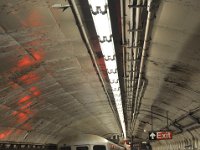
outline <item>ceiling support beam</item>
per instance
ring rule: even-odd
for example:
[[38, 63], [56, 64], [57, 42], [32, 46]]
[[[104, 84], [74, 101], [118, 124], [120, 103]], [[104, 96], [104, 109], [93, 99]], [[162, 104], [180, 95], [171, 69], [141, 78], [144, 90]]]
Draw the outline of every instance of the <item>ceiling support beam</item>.
[[188, 116], [197, 123], [200, 124], [200, 119], [193, 116], [193, 113], [189, 113]]
[[180, 131], [177, 133], [182, 133], [183, 131], [183, 129], [180, 124], [179, 125], [176, 121], [171, 124], [172, 125]]

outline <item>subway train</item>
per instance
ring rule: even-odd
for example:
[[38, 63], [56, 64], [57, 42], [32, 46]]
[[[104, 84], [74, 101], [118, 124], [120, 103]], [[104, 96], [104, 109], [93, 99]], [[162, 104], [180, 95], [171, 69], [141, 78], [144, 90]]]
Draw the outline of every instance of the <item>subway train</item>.
[[87, 134], [80, 134], [82, 135], [78, 135], [68, 138], [67, 138], [61, 141], [58, 145], [58, 150], [124, 150], [126, 149], [122, 146], [116, 144], [106, 139], [99, 136]]

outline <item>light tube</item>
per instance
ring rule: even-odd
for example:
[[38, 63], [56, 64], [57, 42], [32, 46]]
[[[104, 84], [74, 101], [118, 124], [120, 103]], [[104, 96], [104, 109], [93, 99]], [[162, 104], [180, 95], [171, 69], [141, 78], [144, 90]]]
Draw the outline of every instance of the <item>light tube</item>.
[[101, 43], [102, 52], [105, 57], [111, 56], [115, 53], [114, 46], [113, 42], [108, 42], [110, 43], [106, 42], [103, 42], [105, 43]]
[[115, 101], [116, 106], [119, 117], [119, 118], [124, 136], [125, 139], [126, 137], [126, 129], [124, 119], [124, 115], [123, 111], [121, 94], [120, 89], [119, 79], [117, 69], [115, 50], [112, 34], [111, 24], [110, 17], [107, 0], [88, 0], [90, 7], [96, 31], [99, 38], [99, 41], [102, 53], [104, 56], [105, 65], [107, 70], [108, 76]]

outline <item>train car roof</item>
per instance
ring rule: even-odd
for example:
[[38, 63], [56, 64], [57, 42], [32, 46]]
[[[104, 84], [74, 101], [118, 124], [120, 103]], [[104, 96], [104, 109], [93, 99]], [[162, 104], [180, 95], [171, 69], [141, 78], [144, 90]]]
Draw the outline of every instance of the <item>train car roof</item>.
[[109, 142], [108, 140], [102, 137], [96, 135], [86, 134], [79, 134], [74, 136], [68, 137], [66, 138], [59, 143], [59, 144], [74, 145], [89, 144], [105, 143]]

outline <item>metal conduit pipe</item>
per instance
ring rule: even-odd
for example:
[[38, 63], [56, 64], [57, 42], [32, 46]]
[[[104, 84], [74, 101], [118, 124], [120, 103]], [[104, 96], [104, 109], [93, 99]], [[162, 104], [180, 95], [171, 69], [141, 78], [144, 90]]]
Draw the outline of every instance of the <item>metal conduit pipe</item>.
[[[146, 86], [146, 80], [144, 79], [143, 78], [142, 83], [140, 89], [138, 93], [138, 97], [136, 107], [136, 108], [140, 109], [139, 108], [141, 104], [141, 100], [144, 94], [144, 93]], [[134, 112], [137, 113], [134, 115], [138, 115], [138, 112]]]
[[140, 63], [140, 67], [138, 80], [137, 85], [136, 93], [134, 102], [134, 106], [133, 110], [134, 108], [133, 115], [134, 113], [133, 119], [131, 125], [132, 123], [132, 132], [134, 131], [134, 127], [135, 127], [136, 120], [138, 113], [137, 113], [140, 102], [137, 101], [141, 99], [142, 98], [139, 98], [140, 93], [141, 89], [140, 91], [142, 76], [142, 71], [143, 73], [145, 59], [146, 51], [148, 47], [148, 43], [149, 33], [151, 18], [152, 14], [150, 10], [152, 4], [152, 0], [149, 0], [147, 5], [147, 9], [148, 13], [147, 18], [145, 31], [144, 44], [143, 42], [142, 57]]
[[148, 44], [150, 33], [149, 35], [150, 31], [149, 33], [151, 19], [152, 15], [152, 13], [150, 9], [152, 4], [152, 0], [148, 0], [147, 9], [148, 12], [146, 26], [145, 31], [144, 44], [143, 42], [142, 56], [140, 64], [139, 75], [137, 86], [135, 99], [134, 104], [134, 114], [136, 114], [137, 110], [138, 102], [139, 90], [141, 85], [142, 75], [144, 67], [145, 60], [146, 54], [146, 52], [148, 48]]
[[[133, 102], [135, 90], [134, 91], [135, 83], [135, 79], [137, 59], [138, 47], [137, 49], [138, 45], [139, 34], [138, 32], [140, 17], [141, 8], [140, 7], [135, 9], [131, 8], [130, 9], [130, 15], [129, 32], [129, 40], [128, 47], [129, 47], [127, 51], [128, 51], [127, 57], [127, 61], [129, 64], [127, 70], [131, 72], [129, 72], [127, 73], [129, 78], [128, 77], [127, 90], [127, 99], [128, 97], [127, 104], [128, 106], [132, 106], [130, 107], [133, 108]], [[133, 116], [133, 109], [131, 109], [131, 112], [129, 112], [129, 117], [130, 115], [132, 121]], [[135, 11], [135, 20], [136, 24], [134, 26], [133, 22], [134, 16], [133, 12]], [[141, 4], [141, 0], [138, 0], [137, 3], [137, 5], [139, 5]], [[130, 4], [133, 5], [133, 1], [130, 1]], [[134, 55], [134, 60], [133, 58]]]
[[113, 108], [111, 100], [109, 95], [106, 89], [106, 86], [103, 79], [101, 75], [101, 73], [96, 61], [95, 56], [89, 42], [89, 40], [86, 33], [84, 26], [79, 13], [78, 10], [78, 9], [74, 0], [68, 0], [69, 3], [72, 7], [72, 11], [75, 17], [76, 22], [79, 29], [84, 42], [85, 42], [86, 46], [90, 53], [92, 61], [99, 77], [100, 81], [101, 82], [106, 95], [108, 99], [109, 104], [114, 115], [117, 123], [118, 123], [119, 128], [121, 129], [121, 127], [118, 115], [117, 116], [117, 111], [116, 113], [114, 108]]
[[[133, 49], [134, 60], [133, 58], [133, 63], [132, 78], [131, 83], [133, 91], [132, 92], [132, 100], [134, 99], [135, 92], [134, 87], [135, 89], [135, 76], [137, 72], [136, 68], [138, 56], [138, 48], [139, 44], [138, 46], [139, 34], [138, 30], [139, 28], [139, 24], [140, 18], [141, 8], [136, 8], [135, 24], [134, 40], [133, 44], [132, 42], [131, 45], [131, 46], [135, 47]], [[137, 5], [140, 5], [142, 1], [141, 0], [137, 0]], [[132, 108], [131, 117], [133, 117], [134, 110]], [[132, 101], [132, 107], [134, 106], [134, 102]], [[133, 27], [132, 28], [133, 30]]]
[[[122, 1], [120, 1], [121, 9], [121, 17], [122, 15], [121, 19], [122, 29], [121, 28], [122, 36], [122, 41], [123, 45], [125, 45], [127, 43], [126, 38], [126, 31], [125, 33], [126, 29], [126, 17], [125, 13], [126, 9], [125, 11], [126, 1], [124, 0]], [[128, 90], [127, 86], [126, 80], [127, 81], [126, 75], [127, 77], [126, 68], [126, 48], [127, 47], [123, 46], [122, 46], [123, 54], [123, 73], [124, 77], [123, 78], [125, 90], [125, 93], [127, 93], [127, 88]], [[127, 98], [127, 95], [126, 96]]]
[[[128, 1], [124, 0], [122, 0], [120, 1], [121, 9], [121, 13], [122, 19], [121, 17], [122, 35], [122, 41], [123, 45], [122, 43], [123, 55], [123, 63], [124, 79], [123, 77], [124, 81], [124, 84], [126, 96], [125, 98], [124, 113], [126, 112], [127, 113], [123, 115], [125, 115], [127, 120], [125, 121], [127, 122], [125, 122], [127, 126], [125, 127], [127, 127], [129, 123], [128, 122], [128, 116], [129, 116], [127, 112], [128, 108], [129, 109], [127, 104], [128, 104], [130, 100], [129, 97], [130, 92], [131, 94], [130, 89], [131, 85], [129, 84], [131, 84], [129, 79], [127, 78], [130, 77], [130, 76], [131, 71], [130, 73], [129, 71], [130, 69], [127, 65], [127, 64], [132, 62], [129, 61], [131, 57], [130, 53], [131, 52], [127, 53], [127, 48], [128, 50], [127, 46], [128, 42], [126, 36], [127, 38], [127, 30], [128, 32], [126, 25], [127, 18], [126, 11], [127, 11], [126, 7], [127, 3], [126, 2]], [[131, 64], [130, 65], [131, 67]]]
[[[141, 100], [143, 96], [145, 88], [146, 88], [146, 80], [143, 80], [142, 86], [141, 89], [139, 93], [139, 98], [138, 96], [139, 100], [137, 108], [138, 106], [138, 109], [141, 103]], [[131, 133], [133, 133], [134, 129], [134, 124], [131, 123]], [[138, 114], [137, 113], [137, 115], [138, 115]]]
[[[132, 69], [131, 71], [132, 65], [132, 61], [130, 61], [132, 58], [132, 49], [127, 49], [128, 54], [127, 57], [127, 61], [129, 64], [127, 66], [127, 70], [131, 72], [128, 73], [128, 79], [129, 77], [128, 82], [128, 89], [127, 96], [129, 99], [129, 103], [130, 101], [130, 93], [131, 93], [133, 92], [129, 90], [131, 89], [132, 91], [132, 86], [131, 82], [132, 78]], [[130, 17], [129, 28], [130, 30], [133, 26], [133, 20], [132, 22], [133, 18], [133, 9], [130, 9], [130, 13], [129, 11]], [[131, 32], [129, 32], [129, 39], [128, 43], [130, 45], [128, 45], [129, 47], [132, 46], [133, 40], [133, 33]], [[129, 4], [133, 4], [133, 0], [131, 0]], [[132, 97], [131, 98], [132, 100]]]
[[[132, 102], [131, 99], [132, 101], [132, 94], [131, 96], [132, 91], [132, 87], [131, 82], [132, 74], [131, 76], [132, 72], [132, 60], [131, 62], [132, 57], [132, 53], [130, 48], [126, 48], [132, 46], [133, 41], [132, 40], [133, 33], [131, 32], [127, 33], [127, 34], [129, 37], [127, 43], [125, 43], [126, 45], [125, 44], [126, 50], [126, 63], [127, 61], [126, 65], [127, 77], [126, 79], [127, 83], [127, 91], [126, 95], [127, 99], [127, 105], [126, 103], [127, 109], [127, 118], [131, 117], [129, 116], [131, 115], [129, 111], [128, 111], [130, 108], [130, 106]], [[129, 28], [130, 30], [133, 26], [133, 9], [129, 9], [129, 10], [127, 8], [127, 11], [129, 11], [130, 17]], [[129, 4], [133, 4], [133, 0], [130, 0], [129, 3]], [[130, 128], [128, 127], [130, 123], [129, 124], [129, 119], [127, 121], [127, 127]], [[124, 28], [127, 30], [124, 32], [128, 32], [127, 28]], [[129, 12], [125, 12], [127, 13]]]

